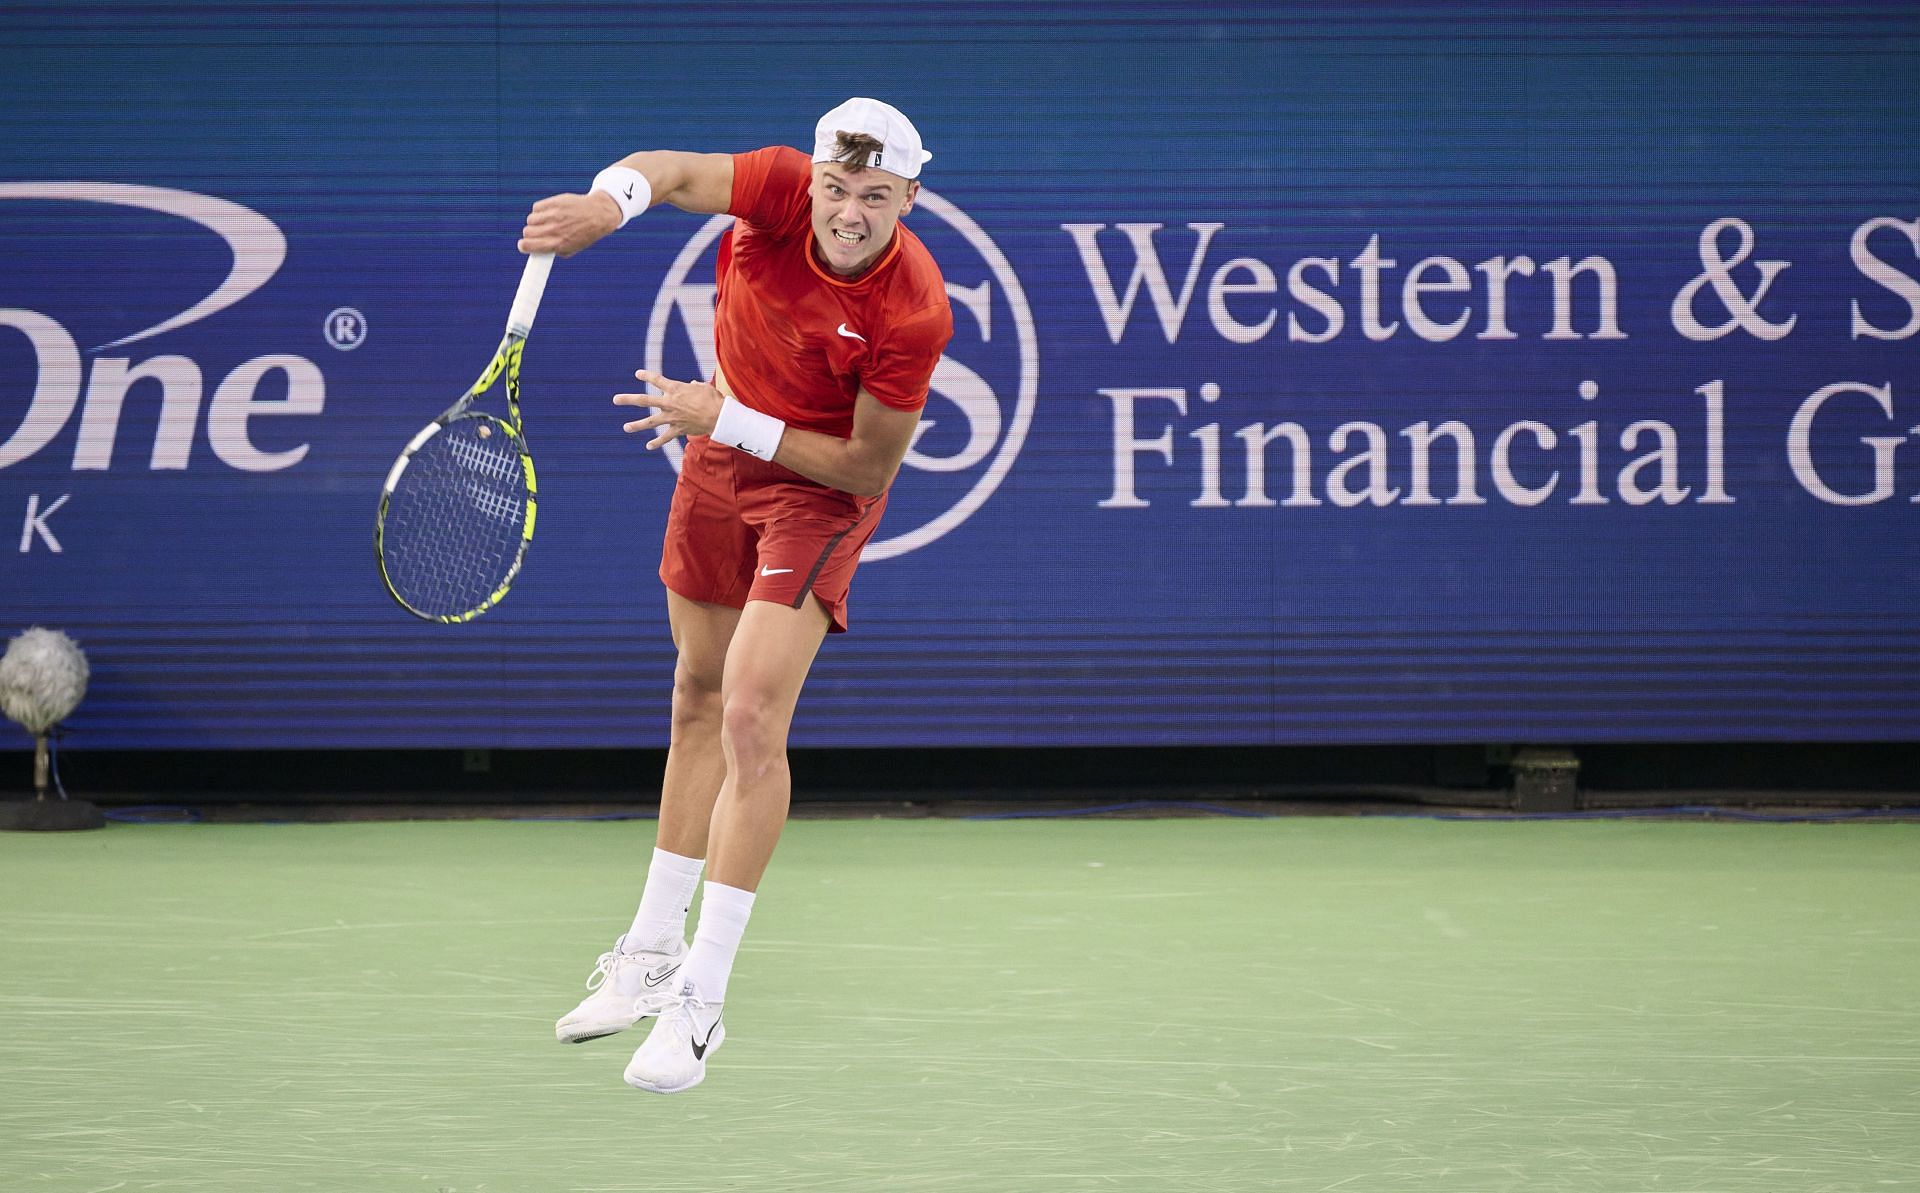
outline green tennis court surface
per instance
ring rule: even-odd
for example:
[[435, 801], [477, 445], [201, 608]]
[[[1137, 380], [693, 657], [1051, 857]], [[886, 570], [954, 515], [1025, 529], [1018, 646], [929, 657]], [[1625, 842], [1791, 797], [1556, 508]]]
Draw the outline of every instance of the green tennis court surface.
[[1155, 821], [808, 821], [791, 825], [755, 913], [728, 1002], [729, 1037], [700, 1089], [669, 1099], [629, 1090], [620, 1078], [637, 1033], [568, 1048], [552, 1041], [552, 1021], [575, 1002], [595, 957], [627, 925], [651, 842], [651, 824], [460, 822], [114, 827], [98, 834], [0, 837], [0, 1190], [535, 1192], [580, 1190], [1403, 1191], [1851, 1191], [1920, 1187], [1920, 826], [1180, 819]]

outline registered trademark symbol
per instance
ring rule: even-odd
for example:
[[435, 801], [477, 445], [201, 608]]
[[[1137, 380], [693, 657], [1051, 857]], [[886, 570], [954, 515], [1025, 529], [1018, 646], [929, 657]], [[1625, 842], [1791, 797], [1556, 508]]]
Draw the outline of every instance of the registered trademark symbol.
[[327, 316], [323, 326], [323, 334], [330, 345], [339, 351], [349, 351], [361, 345], [367, 337], [368, 327], [365, 316], [355, 308], [342, 307], [334, 310]]

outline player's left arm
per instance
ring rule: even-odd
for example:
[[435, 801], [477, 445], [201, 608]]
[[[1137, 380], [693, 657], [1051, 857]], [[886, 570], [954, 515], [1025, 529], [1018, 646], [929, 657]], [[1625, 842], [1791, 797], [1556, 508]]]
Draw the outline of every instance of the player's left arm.
[[912, 441], [921, 413], [920, 409], [900, 410], [883, 403], [863, 387], [857, 393], [852, 434], [848, 439], [789, 427], [784, 431], [774, 461], [809, 479], [858, 496], [876, 496], [888, 490]]
[[[921, 410], [903, 410], [888, 406], [863, 387], [857, 393], [852, 431], [849, 439], [788, 426], [781, 433], [774, 461], [820, 484], [860, 496], [877, 496], [890, 486], [913, 439]], [[638, 370], [635, 377], [654, 386], [660, 394], [616, 394], [613, 400], [618, 405], [654, 407], [652, 415], [622, 424], [626, 432], [655, 431], [647, 446], [651, 450], [682, 436], [711, 435], [725, 395], [708, 382], [678, 382], [648, 370]]]

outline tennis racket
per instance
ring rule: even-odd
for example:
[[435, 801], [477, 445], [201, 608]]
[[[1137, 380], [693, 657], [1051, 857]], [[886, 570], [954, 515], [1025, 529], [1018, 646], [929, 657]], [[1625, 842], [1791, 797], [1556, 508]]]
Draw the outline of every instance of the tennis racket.
[[[376, 523], [375, 546], [381, 577], [389, 593], [406, 611], [431, 622], [458, 623], [476, 618], [503, 599], [520, 570], [535, 527], [537, 483], [522, 424], [519, 383], [522, 353], [553, 264], [553, 254], [529, 255], [510, 313], [504, 336], [485, 370], [461, 398], [411, 439], [386, 476]], [[508, 416], [504, 419], [471, 408], [505, 373]]]

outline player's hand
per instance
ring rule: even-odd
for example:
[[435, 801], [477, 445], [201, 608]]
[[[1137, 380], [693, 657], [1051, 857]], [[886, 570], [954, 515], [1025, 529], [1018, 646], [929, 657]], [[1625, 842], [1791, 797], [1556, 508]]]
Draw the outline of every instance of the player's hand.
[[647, 417], [623, 423], [623, 430], [628, 433], [652, 430], [657, 433], [645, 446], [651, 451], [679, 437], [711, 434], [725, 396], [709, 383], [675, 381], [645, 369], [636, 371], [635, 377], [657, 388], [660, 394], [624, 393], [614, 395], [613, 402], [617, 405], [651, 408], [654, 412]]
[[589, 246], [619, 227], [621, 212], [613, 197], [598, 190], [584, 194], [559, 194], [537, 201], [528, 215], [518, 247], [522, 253], [554, 253], [565, 259]]

